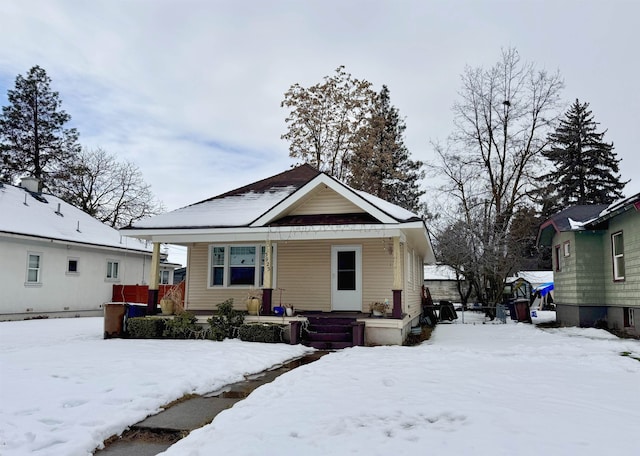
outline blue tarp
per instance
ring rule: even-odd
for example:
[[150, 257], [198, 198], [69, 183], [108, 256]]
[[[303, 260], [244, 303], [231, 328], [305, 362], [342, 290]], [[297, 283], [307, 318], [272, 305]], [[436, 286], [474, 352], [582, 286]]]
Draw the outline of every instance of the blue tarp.
[[553, 282], [549, 282], [540, 285], [533, 290], [535, 292], [539, 292], [540, 296], [545, 296], [551, 291], [554, 289], [554, 284]]

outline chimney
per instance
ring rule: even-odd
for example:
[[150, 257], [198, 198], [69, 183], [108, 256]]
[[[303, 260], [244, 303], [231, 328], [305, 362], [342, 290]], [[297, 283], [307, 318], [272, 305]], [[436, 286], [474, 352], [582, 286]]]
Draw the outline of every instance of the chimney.
[[20, 186], [30, 192], [35, 193], [40, 193], [40, 180], [36, 178], [32, 177], [22, 177], [21, 179]]

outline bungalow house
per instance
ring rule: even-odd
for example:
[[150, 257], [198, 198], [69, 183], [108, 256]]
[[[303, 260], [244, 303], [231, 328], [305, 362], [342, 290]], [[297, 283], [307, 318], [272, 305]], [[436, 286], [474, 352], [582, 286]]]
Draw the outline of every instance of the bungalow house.
[[143, 284], [148, 282], [152, 256], [151, 246], [140, 240], [122, 237], [118, 231], [102, 223], [75, 207], [54, 196], [38, 192], [38, 183], [34, 178], [23, 179], [20, 188], [0, 182], [0, 287], [3, 291], [0, 300], [0, 320], [22, 319], [43, 316], [64, 317], [102, 315], [104, 303], [111, 301], [113, 284]]
[[563, 325], [578, 326], [603, 326], [638, 336], [640, 331], [637, 319], [640, 315], [640, 193], [610, 205], [576, 206], [563, 210], [543, 223], [539, 229], [538, 244], [552, 247], [554, 276], [554, 296], [557, 312], [557, 321]]
[[[358, 316], [365, 325], [366, 343], [402, 343], [411, 327], [417, 325], [420, 317], [424, 263], [435, 262], [425, 222], [415, 214], [367, 193], [355, 190], [334, 178], [308, 165], [302, 165], [276, 175], [180, 209], [137, 222], [133, 226], [121, 230], [122, 234], [160, 243], [168, 243], [187, 246], [187, 263], [185, 309], [196, 312], [214, 312], [218, 303], [232, 297], [237, 309], [243, 309], [251, 287], [262, 288], [262, 305], [259, 319], [267, 322], [277, 304], [291, 304], [303, 320], [306, 314], [336, 312]], [[390, 318], [368, 318], [370, 302], [389, 302]]]

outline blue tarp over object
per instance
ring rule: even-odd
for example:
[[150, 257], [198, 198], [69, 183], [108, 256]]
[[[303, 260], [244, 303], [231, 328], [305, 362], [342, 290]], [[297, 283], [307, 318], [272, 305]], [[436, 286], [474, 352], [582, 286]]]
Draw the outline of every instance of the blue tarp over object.
[[540, 296], [544, 296], [554, 289], [554, 284], [553, 282], [549, 282], [540, 285], [533, 290], [535, 292], [539, 292]]

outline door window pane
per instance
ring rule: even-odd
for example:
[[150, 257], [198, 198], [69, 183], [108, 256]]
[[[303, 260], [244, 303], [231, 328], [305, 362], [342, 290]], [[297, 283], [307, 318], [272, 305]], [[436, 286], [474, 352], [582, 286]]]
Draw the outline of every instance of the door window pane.
[[337, 290], [356, 290], [356, 251], [338, 251], [337, 254]]

